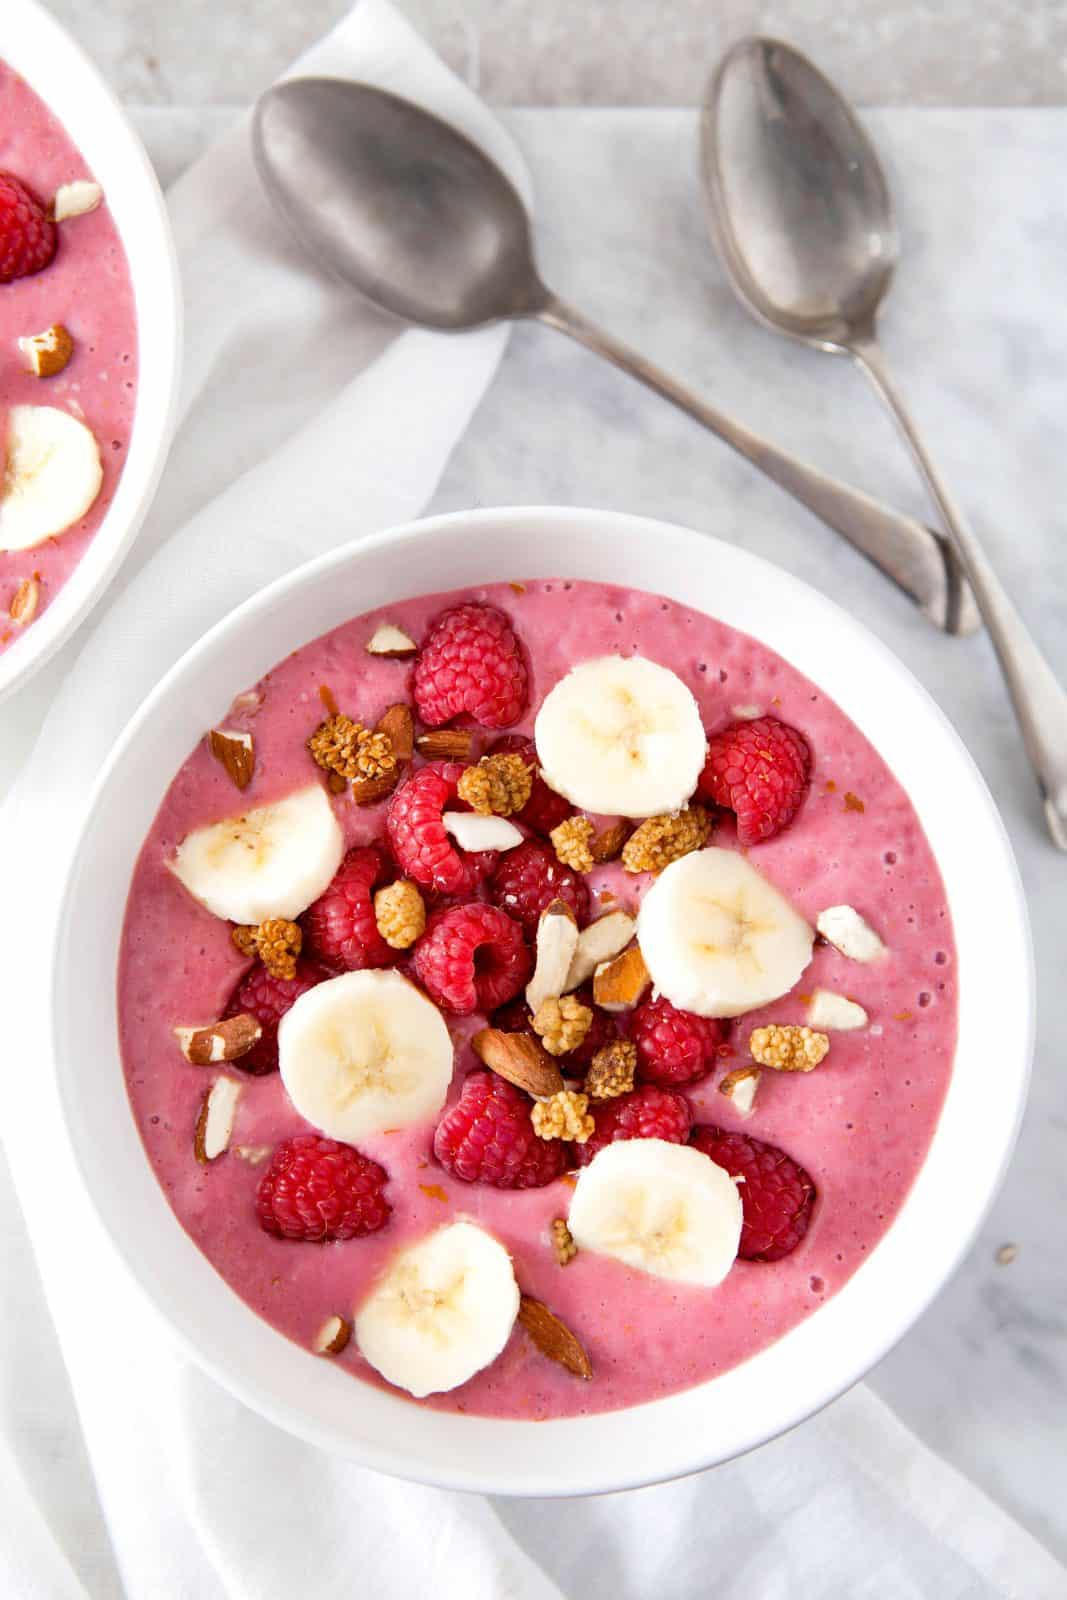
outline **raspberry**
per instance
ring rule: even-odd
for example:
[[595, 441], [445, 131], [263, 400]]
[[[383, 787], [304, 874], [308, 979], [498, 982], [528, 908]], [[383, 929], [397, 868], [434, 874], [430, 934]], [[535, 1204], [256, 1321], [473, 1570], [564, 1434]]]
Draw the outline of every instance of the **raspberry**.
[[560, 898], [571, 906], [580, 925], [585, 922], [588, 910], [588, 891], [582, 876], [560, 863], [551, 847], [538, 840], [531, 839], [502, 855], [489, 883], [489, 892], [492, 900], [519, 921], [529, 937], [535, 937], [540, 914], [553, 899]]
[[534, 741], [523, 735], [512, 734], [502, 736], [490, 744], [487, 754], [515, 753], [521, 755], [532, 773], [532, 785], [530, 797], [525, 806], [513, 818], [535, 832], [545, 836], [571, 815], [571, 805], [564, 797], [549, 787], [539, 773], [537, 753]]
[[419, 652], [412, 679], [412, 692], [420, 717], [428, 727], [436, 727], [466, 712], [486, 729], [502, 729], [518, 721], [527, 703], [528, 675], [522, 651], [508, 618], [494, 607], [469, 602], [447, 610], [437, 618]]
[[53, 260], [57, 246], [57, 231], [37, 196], [12, 174], [0, 171], [0, 284], [39, 272]]
[[392, 1208], [382, 1192], [388, 1176], [382, 1167], [352, 1147], [312, 1133], [291, 1137], [277, 1145], [256, 1194], [256, 1209], [262, 1229], [278, 1238], [322, 1242], [360, 1237], [378, 1231], [387, 1222]]
[[746, 847], [772, 838], [791, 822], [805, 797], [811, 768], [811, 751], [805, 738], [795, 729], [771, 716], [735, 722], [710, 738], [707, 758], [698, 786], [702, 793], [719, 805], [736, 813], [738, 841]]
[[386, 825], [390, 845], [401, 870], [418, 884], [444, 895], [470, 895], [489, 864], [480, 857], [461, 850], [447, 833], [441, 819], [444, 809], [467, 809], [457, 798], [457, 784], [465, 766], [457, 763], [433, 763], [418, 770], [396, 790], [387, 812]]
[[477, 901], [438, 912], [430, 921], [426, 931], [415, 947], [414, 966], [416, 976], [437, 1003], [454, 1014], [466, 1015], [476, 1011], [487, 1013], [517, 995], [531, 974], [533, 963], [519, 926], [500, 909]]
[[233, 1062], [234, 1066], [254, 1075], [265, 1075], [278, 1070], [277, 1030], [281, 1019], [300, 996], [329, 975], [310, 960], [297, 961], [295, 978], [284, 979], [271, 976], [264, 967], [258, 964], [239, 982], [224, 1012], [225, 1018], [248, 1012], [257, 1018], [262, 1028], [261, 1038], [248, 1052]]
[[380, 851], [372, 847], [357, 847], [348, 852], [330, 885], [305, 913], [302, 919], [306, 949], [326, 964], [337, 969], [355, 970], [388, 965], [395, 959], [394, 954], [379, 932], [374, 909], [372, 890], [387, 870]]
[[689, 1084], [705, 1076], [716, 1063], [718, 1046], [724, 1042], [726, 1031], [724, 1024], [716, 1019], [707, 1019], [675, 1007], [663, 997], [648, 999], [634, 1011], [628, 1034], [638, 1050], [637, 1074], [642, 1081], [673, 1086]]
[[435, 1157], [452, 1176], [464, 1182], [488, 1184], [501, 1189], [540, 1188], [558, 1179], [566, 1165], [566, 1148], [560, 1140], [545, 1141], [538, 1138], [532, 1123], [530, 1099], [513, 1085], [489, 1071], [474, 1070], [465, 1078], [458, 1103], [444, 1115], [435, 1132], [433, 1146]]
[[709, 1124], [694, 1128], [690, 1142], [733, 1176], [745, 1179], [739, 1186], [743, 1215], [739, 1258], [769, 1263], [791, 1254], [807, 1233], [816, 1196], [815, 1185], [807, 1172], [781, 1149], [743, 1133], [729, 1132]]
[[581, 1166], [587, 1165], [598, 1151], [613, 1142], [638, 1138], [654, 1138], [682, 1144], [688, 1138], [691, 1121], [690, 1107], [683, 1096], [671, 1090], [645, 1085], [596, 1107], [593, 1113], [596, 1126], [593, 1135], [584, 1143], [571, 1146], [572, 1158]]

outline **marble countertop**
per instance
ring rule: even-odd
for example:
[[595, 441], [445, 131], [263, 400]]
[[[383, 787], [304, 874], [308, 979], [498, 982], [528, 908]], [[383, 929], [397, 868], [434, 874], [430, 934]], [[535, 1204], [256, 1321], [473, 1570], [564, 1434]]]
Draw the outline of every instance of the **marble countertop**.
[[[979, 1483], [1061, 1558], [1067, 1557], [1067, 1513], [1062, 1492], [1063, 1397], [1067, 1384], [1067, 1260], [1054, 1225], [1067, 1211], [1067, 1127], [1054, 993], [1063, 986], [1067, 861], [1047, 842], [1031, 777], [987, 640], [946, 640], [854, 552], [698, 427], [584, 351], [544, 329], [516, 327], [500, 372], [447, 470], [428, 511], [496, 503], [553, 502], [607, 506], [678, 521], [744, 544], [829, 593], [889, 644], [927, 686], [967, 742], [1003, 811], [1031, 902], [1042, 1009], [1033, 1088], [1020, 1146], [1004, 1189], [973, 1250], [934, 1306], [872, 1376], [873, 1386], [924, 1439]], [[936, 456], [1061, 676], [1067, 682], [1067, 518], [1062, 448], [1067, 340], [1067, 241], [1061, 179], [1067, 160], [1067, 110], [885, 109], [870, 113], [870, 127], [887, 160], [900, 210], [903, 262], [883, 321], [886, 349]], [[774, 338], [737, 307], [707, 241], [696, 177], [693, 112], [568, 109], [506, 112], [534, 176], [542, 269], [558, 291], [726, 408], [796, 453], [915, 513], [928, 515], [913, 469], [875, 397], [850, 365]], [[190, 3], [179, 26], [173, 9], [126, 0], [52, 0], [131, 97], [155, 102], [134, 112], [162, 176], [169, 181], [233, 112], [211, 100], [251, 92], [341, 7], [333, 1], [255, 7], [271, 50], [252, 45], [247, 75], [230, 73], [225, 29], [250, 28], [246, 0]], [[1028, 41], [1006, 43], [1024, 8], [1001, 2], [983, 8], [984, 45], [969, 86], [1006, 99], [1059, 100], [1067, 51], [1067, 3], [1027, 7]], [[573, 61], [551, 95], [536, 61], [522, 85], [499, 33], [515, 4], [456, 6], [409, 0], [407, 12], [442, 26], [479, 16], [484, 80], [503, 98], [587, 98]], [[50, 689], [48, 672], [5, 715], [0, 781], [11, 773]], [[620, 98], [693, 98], [688, 68], [655, 77], [598, 79]], [[899, 45], [894, 92], [928, 100], [937, 92], [934, 72], [907, 77], [907, 51]], [[221, 22], [215, 61], [192, 60], [209, 12]], [[598, 3], [574, 27], [583, 40], [614, 8]], [[996, 1039], [984, 1059], [961, 1068], [984, 1073], [996, 1094]], [[692, 38], [697, 6], [677, 5], [677, 36]], [[755, 4], [730, 7], [731, 35], [755, 19]], [[787, 26], [800, 0], [775, 14], [775, 28], [805, 41], [804, 29]], [[895, 18], [927, 8], [883, 3], [866, 11]], [[541, 28], [562, 27], [563, 4], [543, 5]], [[938, 13], [961, 26], [973, 8], [959, 0]], [[947, 76], [948, 97], [968, 98], [967, 87]], [[1041, 73], [1028, 76], [1032, 50], [1042, 57]], [[142, 57], [156, 51], [156, 80]]]
[[[848, 0], [733, 0], [717, 6], [705, 0], [537, 0], [399, 0], [398, 6], [456, 71], [494, 103], [522, 105], [692, 105], [699, 101], [704, 75], [732, 39], [760, 30], [788, 39], [812, 53], [861, 105], [1061, 105], [1067, 98], [1067, 0]], [[250, 99], [343, 13], [351, 0], [185, 0], [177, 8], [171, 0], [47, 0], [51, 8], [85, 42], [125, 99], [153, 104], [205, 104]]]

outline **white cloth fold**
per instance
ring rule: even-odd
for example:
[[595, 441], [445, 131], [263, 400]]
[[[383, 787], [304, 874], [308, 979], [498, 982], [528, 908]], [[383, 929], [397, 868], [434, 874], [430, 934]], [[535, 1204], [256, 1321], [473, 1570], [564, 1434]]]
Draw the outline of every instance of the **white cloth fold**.
[[[673, 1485], [592, 1501], [503, 1503], [399, 1483], [324, 1456], [253, 1415], [178, 1354], [117, 1263], [78, 1189], [33, 1025], [45, 1004], [37, 950], [53, 904], [81, 799], [131, 710], [188, 643], [260, 585], [321, 549], [420, 512], [494, 372], [508, 336], [502, 328], [458, 338], [394, 329], [314, 272], [271, 216], [252, 171], [243, 122], [176, 184], [170, 198], [187, 299], [188, 342], [180, 428], [158, 501], [133, 555], [72, 663], [0, 830], [6, 894], [22, 908], [1, 956], [8, 1004], [0, 1127], [19, 1200], [0, 1161], [0, 1271], [7, 1314], [0, 1325], [0, 1592], [24, 1600], [211, 1600], [359, 1592], [399, 1600], [418, 1594], [479, 1600], [721, 1595], [767, 1600], [788, 1596], [1064, 1596], [1067, 1576], [1027, 1534], [910, 1435], [868, 1391], [858, 1388], [805, 1427], [738, 1463]], [[527, 188], [522, 165], [504, 131], [381, 0], [365, 0], [298, 68], [369, 78], [424, 102], [466, 128]], [[27, 739], [29, 714], [17, 704], [0, 725], [4, 739]]]

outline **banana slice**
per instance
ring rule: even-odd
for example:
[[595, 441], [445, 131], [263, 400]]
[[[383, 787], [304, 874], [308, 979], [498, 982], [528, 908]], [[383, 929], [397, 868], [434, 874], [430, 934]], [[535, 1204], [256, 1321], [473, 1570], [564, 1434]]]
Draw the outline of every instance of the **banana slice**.
[[326, 889], [340, 865], [344, 850], [343, 835], [325, 791], [315, 783], [278, 801], [193, 831], [182, 840], [168, 865], [190, 893], [216, 916], [243, 924], [257, 924], [271, 917], [296, 918]]
[[705, 1017], [737, 1016], [789, 993], [811, 959], [813, 931], [779, 892], [737, 852], [712, 847], [682, 857], [666, 867], [647, 892], [639, 908], [637, 938], [655, 988], [676, 1006]]
[[400, 1253], [356, 1312], [353, 1329], [362, 1356], [389, 1382], [419, 1398], [457, 1388], [497, 1358], [507, 1343], [518, 1312], [520, 1298], [509, 1253], [494, 1237], [470, 1222], [457, 1222], [436, 1231]]
[[303, 993], [284, 1016], [277, 1032], [281, 1080], [295, 1108], [308, 1122], [328, 1136], [357, 1145], [364, 1137], [432, 1118], [443, 1106], [453, 1071], [453, 1049], [448, 1029], [438, 1009], [404, 977], [393, 970], [362, 970], [330, 979]]
[[88, 427], [67, 412], [51, 406], [14, 405], [9, 411], [4, 469], [0, 483], [0, 551], [28, 549], [64, 532], [83, 517], [98, 496], [102, 481], [102, 467], [97, 441]]
[[535, 739], [542, 773], [549, 786], [588, 812], [639, 818], [671, 812], [683, 807], [693, 793], [706, 757], [706, 739], [697, 703], [686, 685], [670, 670], [646, 658], [613, 656], [591, 660], [574, 667], [547, 695], [536, 718]]
[[736, 1184], [729, 1174], [697, 1149], [660, 1140], [641, 1138], [615, 1142], [603, 1148], [579, 1175], [569, 1210], [568, 1225], [577, 1247], [610, 1256], [646, 1273], [682, 1282], [712, 1286], [722, 1282], [736, 1258], [741, 1233], [742, 1207]]

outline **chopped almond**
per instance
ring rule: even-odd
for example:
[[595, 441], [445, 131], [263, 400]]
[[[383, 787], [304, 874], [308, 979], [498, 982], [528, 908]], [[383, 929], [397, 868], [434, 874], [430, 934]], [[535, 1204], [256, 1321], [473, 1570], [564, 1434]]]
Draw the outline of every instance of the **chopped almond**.
[[208, 1164], [227, 1150], [233, 1129], [241, 1086], [232, 1078], [221, 1076], [214, 1080], [203, 1099], [194, 1132], [194, 1153], [198, 1163]]
[[593, 993], [595, 1003], [608, 1012], [621, 1012], [635, 1007], [650, 982], [650, 976], [639, 947], [636, 942], [612, 960], [601, 964], [594, 970]]
[[636, 920], [625, 911], [616, 910], [607, 913], [581, 930], [572, 963], [565, 982], [565, 993], [578, 988], [591, 977], [598, 966], [618, 955], [632, 941], [636, 928]]
[[419, 647], [411, 637], [395, 624], [388, 622], [383, 622], [378, 625], [365, 647], [367, 653], [394, 659], [400, 659], [414, 655]]
[[39, 579], [35, 576], [21, 581], [10, 603], [9, 616], [12, 622], [21, 627], [28, 625], [33, 620], [38, 608], [40, 592]]
[[748, 1117], [752, 1112], [761, 1074], [757, 1067], [745, 1066], [727, 1073], [718, 1084], [719, 1092], [728, 1098], [741, 1116]]
[[244, 790], [251, 780], [254, 769], [254, 743], [252, 735], [244, 731], [225, 729], [212, 729], [209, 734], [209, 742], [211, 753], [222, 765], [238, 790]]
[[258, 1020], [248, 1012], [221, 1020], [212, 1026], [197, 1028], [180, 1026], [173, 1029], [183, 1054], [191, 1064], [201, 1066], [236, 1060], [248, 1052], [262, 1035], [262, 1027]]
[[419, 754], [428, 761], [442, 760], [446, 761], [465, 762], [470, 760], [472, 752], [472, 735], [469, 730], [444, 728], [429, 731], [420, 735], [416, 741], [416, 748]]
[[574, 910], [562, 899], [555, 899], [543, 910], [539, 919], [536, 940], [536, 967], [525, 991], [526, 1000], [531, 1012], [536, 1013], [545, 999], [558, 996], [563, 992], [578, 943], [579, 935]]
[[335, 1314], [327, 1318], [313, 1341], [313, 1350], [319, 1355], [338, 1355], [348, 1346], [351, 1335], [351, 1324], [342, 1316]]
[[102, 202], [103, 192], [98, 184], [90, 180], [78, 179], [66, 184], [60, 185], [55, 194], [50, 209], [51, 218], [58, 223], [80, 215], [86, 214], [96, 209]]
[[26, 360], [28, 371], [40, 378], [48, 378], [58, 375], [66, 368], [73, 354], [74, 342], [66, 326], [57, 323], [40, 333], [18, 338], [18, 345]]
[[411, 708], [404, 701], [389, 706], [379, 719], [374, 730], [376, 734], [385, 736], [389, 742], [391, 753], [397, 762], [406, 762], [412, 758], [414, 751], [414, 720]]

